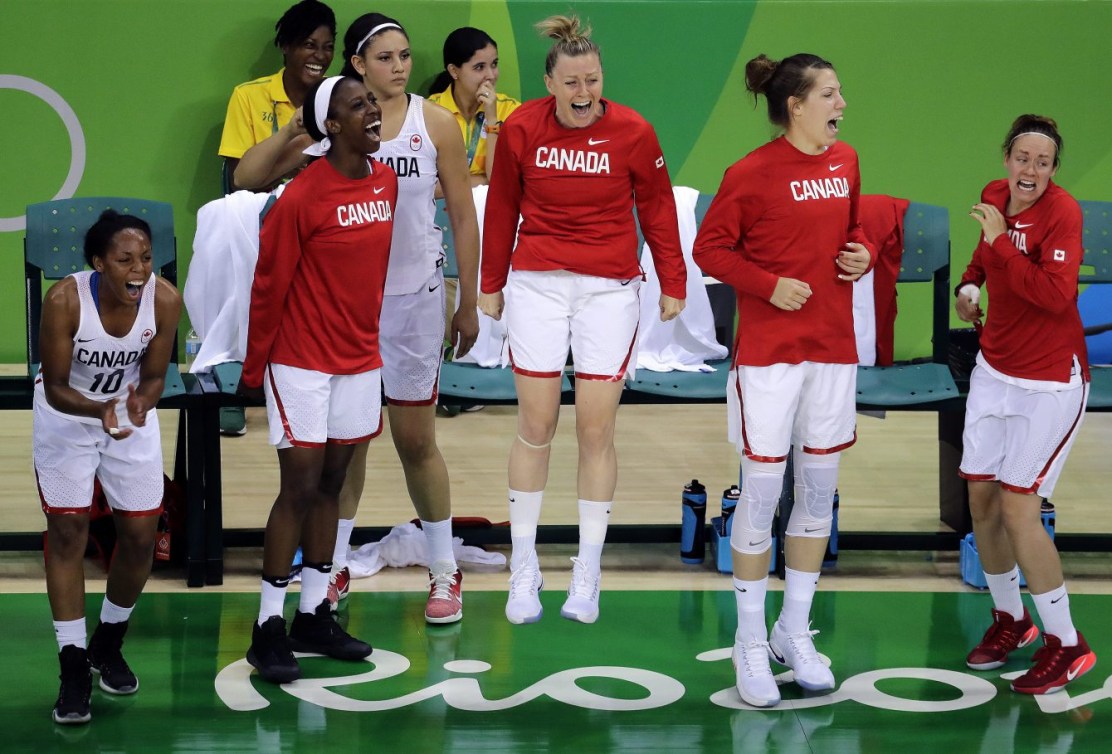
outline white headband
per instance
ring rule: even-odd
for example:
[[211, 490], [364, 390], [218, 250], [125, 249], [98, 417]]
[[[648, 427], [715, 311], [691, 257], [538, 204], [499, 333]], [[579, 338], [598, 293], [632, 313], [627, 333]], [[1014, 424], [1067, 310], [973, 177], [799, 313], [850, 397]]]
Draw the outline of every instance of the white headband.
[[359, 50], [376, 34], [384, 29], [395, 28], [402, 32], [402, 28], [397, 23], [387, 22], [375, 26], [365, 35], [355, 47], [354, 50], [355, 54], [359, 55]]
[[326, 122], [331, 96], [336, 84], [345, 78], [344, 76], [333, 76], [324, 80], [317, 90], [314, 99], [314, 112], [315, 124], [320, 132], [326, 134], [320, 142], [315, 142], [304, 150], [303, 154], [320, 157], [325, 155], [331, 147], [331, 142], [327, 134]]
[[1041, 136], [1050, 140], [1055, 144], [1055, 148], [1057, 149], [1057, 141], [1053, 137], [1041, 132], [1037, 132], [1030, 131], [1026, 132], [1022, 132], [1013, 137], [1009, 144], [1009, 149], [1015, 140], [1023, 136], [1030, 135], [1034, 135]]

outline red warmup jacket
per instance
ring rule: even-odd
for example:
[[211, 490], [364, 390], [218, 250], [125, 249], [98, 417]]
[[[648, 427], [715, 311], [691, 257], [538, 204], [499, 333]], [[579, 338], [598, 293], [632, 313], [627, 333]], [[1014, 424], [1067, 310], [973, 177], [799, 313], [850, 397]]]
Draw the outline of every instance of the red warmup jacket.
[[[1014, 216], [1006, 216], [1007, 232], [998, 236], [990, 246], [982, 236], [957, 289], [970, 282], [979, 287], [987, 283], [987, 317], [980, 339], [981, 352], [991, 367], [1006, 375], [1024, 379], [1069, 382], [1074, 356], [1079, 362], [1086, 382], [1089, 378], [1086, 343], [1077, 306], [1079, 269], [1083, 256], [1083, 214], [1078, 202], [1063, 189], [1051, 181], [1042, 197], [1030, 207]], [[980, 198], [1005, 213], [1010, 192], [1006, 178], [988, 183]]]
[[481, 268], [481, 291], [490, 294], [503, 289], [510, 267], [519, 270], [561, 270], [613, 279], [627, 279], [641, 276], [634, 212], [651, 250], [664, 295], [686, 299], [686, 268], [681, 250], [676, 209], [666, 165], [654, 129], [632, 109], [606, 100], [604, 116], [587, 128], [565, 128], [556, 121], [554, 97], [526, 102], [507, 119], [501, 130], [496, 158], [486, 201]]
[[[804, 362], [856, 364], [858, 360], [852, 314], [852, 283], [838, 278], [837, 255], [850, 242], [861, 243], [871, 252], [870, 270], [876, 261], [876, 249], [867, 239], [858, 220], [860, 178], [856, 151], [840, 141], [819, 155], [804, 154], [782, 136], [750, 153], [728, 169], [700, 227], [694, 246], [694, 261], [705, 273], [732, 286], [737, 292], [739, 319], [735, 364], [751, 366]], [[784, 311], [769, 302], [780, 276], [808, 282], [813, 294], [799, 311]]]
[[260, 251], [252, 287], [247, 350], [241, 381], [248, 387], [260, 387], [268, 362], [333, 374], [355, 374], [378, 368], [382, 363], [378, 348], [379, 323], [397, 196], [397, 177], [392, 168], [371, 160], [372, 174], [356, 181], [342, 176], [324, 159], [317, 160], [292, 180], [265, 218], [260, 233]]

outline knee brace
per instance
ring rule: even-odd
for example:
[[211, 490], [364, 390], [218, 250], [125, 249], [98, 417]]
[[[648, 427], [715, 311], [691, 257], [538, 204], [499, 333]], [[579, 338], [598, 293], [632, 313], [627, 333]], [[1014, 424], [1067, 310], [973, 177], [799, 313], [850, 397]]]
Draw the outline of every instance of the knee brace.
[[741, 462], [742, 474], [742, 488], [740, 498], [731, 525], [731, 547], [739, 553], [755, 555], [768, 551], [771, 546], [771, 529], [782, 490], [786, 462], [772, 463], [756, 462], [744, 457]]
[[805, 453], [797, 450], [794, 455], [795, 491], [795, 502], [785, 532], [787, 536], [817, 538], [830, 537], [833, 515], [833, 498], [836, 487], [840, 453], [818, 455]]

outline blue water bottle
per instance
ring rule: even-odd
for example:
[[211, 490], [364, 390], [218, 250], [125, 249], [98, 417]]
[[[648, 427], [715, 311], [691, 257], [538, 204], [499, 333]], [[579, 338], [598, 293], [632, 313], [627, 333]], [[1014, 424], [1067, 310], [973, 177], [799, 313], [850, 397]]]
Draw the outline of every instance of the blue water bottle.
[[1042, 524], [1048, 533], [1052, 541], [1055, 536], [1055, 519], [1056, 517], [1054, 505], [1047, 499], [1043, 498], [1041, 503], [1040, 514]]
[[723, 492], [721, 506], [721, 525], [720, 535], [724, 537], [729, 538], [731, 534], [731, 520], [740, 497], [740, 490], [738, 485], [733, 485]]
[[837, 565], [838, 555], [838, 529], [839, 507], [840, 500], [837, 488], [834, 493], [832, 507], [832, 518], [831, 531], [822, 565], [825, 568], [832, 568]]
[[682, 495], [681, 556], [681, 562], [689, 564], [699, 564], [705, 561], [705, 521], [707, 496], [705, 487], [699, 483], [697, 479], [693, 479], [690, 484], [685, 486]]

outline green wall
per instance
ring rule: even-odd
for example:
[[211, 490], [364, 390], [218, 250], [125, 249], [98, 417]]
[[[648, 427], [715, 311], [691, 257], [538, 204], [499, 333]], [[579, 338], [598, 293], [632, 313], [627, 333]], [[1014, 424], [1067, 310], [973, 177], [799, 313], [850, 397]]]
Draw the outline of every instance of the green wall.
[[[541, 96], [545, 44], [530, 26], [548, 14], [573, 10], [590, 19], [604, 54], [607, 96], [640, 110], [657, 127], [675, 182], [713, 193], [725, 167], [771, 136], [763, 111], [744, 96], [741, 74], [744, 62], [761, 51], [778, 58], [800, 51], [818, 52], [836, 64], [849, 103], [842, 134], [861, 154], [864, 189], [950, 207], [954, 266], [960, 272], [977, 238], [976, 224], [964, 216], [985, 182], [1002, 174], [998, 145], [1014, 116], [1032, 111], [1057, 117], [1067, 142], [1058, 181], [1080, 198], [1112, 201], [1112, 150], [1107, 134], [1112, 105], [1106, 73], [1107, 33], [1112, 27], [1112, 1], [851, 2], [682, 0], [643, 2], [574, 2], [413, 0], [370, 4], [333, 1], [341, 31], [359, 14], [373, 9], [396, 17], [409, 28], [415, 56], [414, 85], [428, 82], [439, 69], [442, 38], [454, 27], [471, 24], [487, 29], [500, 43], [503, 91], [525, 98]], [[198, 207], [219, 195], [218, 139], [228, 96], [234, 84], [279, 69], [281, 56], [271, 45], [274, 22], [292, 0], [0, 0], [6, 39], [0, 54], [0, 75], [30, 78], [55, 90], [74, 112], [83, 132], [87, 156], [76, 195], [130, 195], [169, 201], [174, 205], [181, 269], [186, 270]], [[61, 119], [46, 102], [0, 81], [0, 192], [0, 218], [16, 218], [27, 203], [52, 199], [66, 180], [71, 161], [70, 139]], [[25, 359], [21, 231], [0, 231], [0, 362]], [[928, 299], [913, 288], [901, 290], [901, 316], [897, 326], [897, 357], [928, 353]]]

